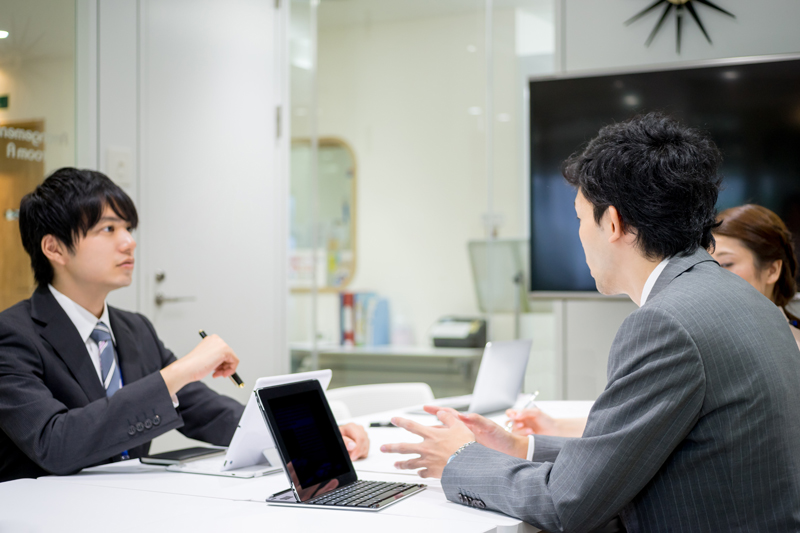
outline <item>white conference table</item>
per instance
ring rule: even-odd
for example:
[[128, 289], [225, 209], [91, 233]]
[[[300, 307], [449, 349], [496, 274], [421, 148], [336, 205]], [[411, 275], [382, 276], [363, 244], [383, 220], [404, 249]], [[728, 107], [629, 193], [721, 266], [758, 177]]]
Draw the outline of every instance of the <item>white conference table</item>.
[[[438, 479], [421, 479], [413, 473], [394, 470], [393, 463], [404, 456], [380, 453], [379, 446], [389, 442], [410, 442], [419, 439], [400, 428], [368, 428], [371, 444], [369, 457], [355, 463], [360, 479], [407, 482], [423, 482], [429, 486], [426, 490], [379, 512], [291, 508], [267, 505], [265, 498], [289, 486], [283, 473], [250, 479], [167, 472], [164, 467], [143, 464], [134, 460], [87, 469], [74, 476], [51, 476], [0, 483], [0, 533], [42, 533], [55, 531], [97, 533], [139, 531], [164, 532], [190, 531], [196, 533], [231, 530], [242, 531], [318, 531], [323, 524], [328, 531], [338, 532], [371, 531], [378, 529], [383, 533], [418, 533], [447, 531], [517, 533], [538, 531], [530, 525], [497, 512], [475, 509], [447, 501]], [[542, 410], [556, 416], [581, 416], [587, 414], [593, 402], [536, 402]], [[435, 417], [394, 411], [366, 416], [353, 420], [367, 426], [372, 421], [388, 420], [391, 416], [402, 415], [428, 425], [436, 423]]]

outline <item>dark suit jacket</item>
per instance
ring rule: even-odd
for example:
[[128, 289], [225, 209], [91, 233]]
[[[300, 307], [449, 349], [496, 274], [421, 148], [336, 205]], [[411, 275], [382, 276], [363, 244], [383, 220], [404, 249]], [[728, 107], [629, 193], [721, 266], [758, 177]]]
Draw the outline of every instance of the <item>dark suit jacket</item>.
[[719, 267], [703, 249], [689, 256], [672, 258], [659, 277], [645, 304], [623, 322], [611, 347], [608, 364], [608, 384], [592, 408], [583, 437], [575, 440], [536, 436], [533, 463], [517, 459], [475, 444], [466, 448], [444, 470], [442, 484], [448, 499], [504, 512], [549, 531], [589, 531], [619, 514], [629, 532], [800, 531], [800, 353], [780, 309], [739, 277]]
[[151, 439], [177, 427], [186, 436], [218, 445], [229, 445], [244, 407], [231, 398], [219, 395], [200, 383], [187, 384], [178, 394], [180, 406], [175, 409], [159, 370], [177, 360], [158, 338], [151, 323], [144, 316], [109, 307], [109, 317], [116, 341], [116, 348], [124, 385], [113, 397], [107, 398], [84, 344], [73, 324], [46, 286], [41, 286], [31, 297], [0, 313], [0, 481], [51, 474], [72, 474], [85, 467], [117, 460], [125, 449], [132, 458], [146, 456]]

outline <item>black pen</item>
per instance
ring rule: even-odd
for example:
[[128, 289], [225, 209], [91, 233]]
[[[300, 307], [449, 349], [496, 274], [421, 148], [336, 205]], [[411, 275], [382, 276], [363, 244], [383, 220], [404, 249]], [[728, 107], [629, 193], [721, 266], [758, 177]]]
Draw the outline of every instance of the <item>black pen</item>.
[[[230, 378], [239, 388], [243, 388], [244, 387], [244, 383], [235, 371], [230, 377]], [[201, 338], [205, 338], [207, 335], [203, 329], [199, 330], [199, 334]]]
[[370, 427], [375, 428], [379, 427], [384, 428], [392, 428], [397, 427], [389, 421], [379, 421], [375, 422], [371, 422], [369, 426]]

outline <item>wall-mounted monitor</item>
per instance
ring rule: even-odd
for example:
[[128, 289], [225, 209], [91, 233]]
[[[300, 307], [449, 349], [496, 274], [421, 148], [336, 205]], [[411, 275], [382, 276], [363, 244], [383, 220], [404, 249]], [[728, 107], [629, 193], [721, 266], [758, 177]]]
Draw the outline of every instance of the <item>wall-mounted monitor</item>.
[[530, 289], [534, 296], [566, 296], [596, 291], [578, 236], [578, 225], [573, 206], [575, 191], [564, 182], [560, 165], [572, 153], [582, 148], [604, 125], [650, 111], [664, 111], [689, 125], [708, 131], [723, 153], [723, 187], [718, 203], [718, 210], [746, 203], [756, 203], [772, 209], [785, 221], [797, 240], [800, 235], [800, 56], [744, 59], [668, 70], [540, 79], [530, 81], [531, 238], [530, 255]]

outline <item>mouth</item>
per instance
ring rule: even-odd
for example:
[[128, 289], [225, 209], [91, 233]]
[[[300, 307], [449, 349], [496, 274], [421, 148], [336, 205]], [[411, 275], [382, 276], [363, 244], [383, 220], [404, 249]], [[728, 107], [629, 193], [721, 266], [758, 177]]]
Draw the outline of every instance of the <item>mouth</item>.
[[132, 259], [124, 261], [118, 265], [119, 267], [127, 269], [133, 269], [134, 265], [134, 261], [135, 260]]

